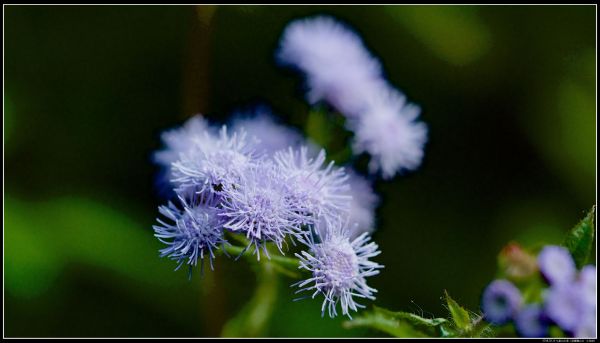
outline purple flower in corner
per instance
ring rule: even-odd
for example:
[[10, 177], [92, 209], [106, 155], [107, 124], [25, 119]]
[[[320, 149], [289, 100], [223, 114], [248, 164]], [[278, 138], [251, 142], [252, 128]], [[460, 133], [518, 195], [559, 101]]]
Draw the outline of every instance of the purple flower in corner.
[[569, 252], [566, 248], [558, 246], [547, 246], [538, 254], [538, 265], [541, 273], [544, 278], [550, 285], [554, 285], [564, 283], [568, 283], [574, 280], [576, 273], [576, 266]]
[[515, 314], [520, 308], [522, 301], [521, 293], [512, 283], [506, 280], [495, 280], [487, 286], [483, 293], [482, 302], [482, 309], [485, 319], [491, 323], [498, 325], [501, 325], [510, 322]]
[[517, 312], [514, 319], [516, 330], [521, 337], [530, 337], [532, 338], [547, 337], [549, 332], [549, 322], [539, 305], [527, 305]]

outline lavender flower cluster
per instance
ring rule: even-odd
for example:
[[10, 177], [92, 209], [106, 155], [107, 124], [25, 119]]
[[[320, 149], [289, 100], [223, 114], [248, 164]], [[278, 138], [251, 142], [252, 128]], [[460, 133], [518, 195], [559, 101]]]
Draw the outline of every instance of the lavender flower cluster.
[[591, 338], [596, 337], [596, 266], [588, 265], [578, 271], [574, 262], [569, 252], [566, 248], [558, 246], [546, 246], [539, 254], [537, 260], [537, 266], [543, 278], [549, 287], [543, 290], [541, 303], [525, 304], [524, 296], [514, 284], [507, 280], [502, 279], [494, 281], [487, 286], [482, 297], [482, 309], [486, 320], [493, 324], [500, 325], [514, 322], [517, 333], [524, 337], [547, 337], [551, 326], [556, 325], [570, 337]]
[[[257, 260], [274, 252], [285, 254], [291, 244], [296, 247], [299, 268], [311, 273], [309, 277], [295, 284], [297, 292], [310, 291], [312, 298], [323, 295], [322, 315], [336, 316], [339, 303], [343, 316], [364, 306], [356, 302], [356, 298], [375, 299], [376, 289], [367, 286], [366, 278], [377, 274], [383, 266], [370, 260], [381, 252], [369, 236], [375, 226], [374, 212], [379, 200], [373, 191], [371, 182], [352, 170], [326, 162], [326, 153], [293, 129], [277, 123], [265, 106], [252, 113], [235, 115], [229, 124], [217, 128], [200, 115], [191, 118], [180, 127], [164, 132], [161, 137], [165, 148], [154, 153], [154, 162], [162, 167], [161, 178], [169, 203], [159, 207], [160, 218], [154, 227], [155, 235], [166, 247], [160, 250], [160, 255], [177, 261], [177, 269], [187, 264], [191, 273], [192, 268], [208, 259], [211, 269], [218, 252], [227, 252], [232, 237], [244, 242], [242, 254], [255, 254]], [[372, 157], [369, 167], [372, 175], [380, 171], [384, 178], [390, 178], [403, 169], [415, 169], [421, 162], [427, 131], [425, 124], [416, 121], [420, 110], [384, 80], [380, 63], [370, 55], [357, 35], [345, 26], [328, 17], [317, 17], [293, 22], [285, 29], [277, 55], [280, 64], [295, 66], [307, 74], [308, 99], [311, 104], [324, 100], [346, 116], [347, 127], [356, 133], [353, 148], [356, 153], [368, 152]]]
[[418, 106], [408, 102], [405, 95], [390, 85], [384, 78], [381, 63], [369, 53], [359, 36], [345, 25], [325, 15], [291, 22], [284, 31], [277, 54], [278, 61], [281, 65], [293, 67], [302, 72], [306, 79], [307, 99], [311, 104], [324, 101], [346, 117], [346, 127], [355, 134], [352, 147], [355, 154], [366, 152], [371, 155], [369, 166], [371, 172], [381, 172], [383, 178], [387, 179], [404, 170], [414, 170], [419, 166], [423, 157], [423, 147], [427, 140], [427, 125], [417, 120], [421, 110]]
[[[163, 133], [162, 138], [165, 148], [154, 155], [155, 162], [164, 168], [164, 180], [174, 191], [174, 199], [158, 209], [162, 217], [154, 227], [155, 235], [166, 247], [160, 250], [161, 255], [177, 261], [177, 269], [186, 264], [190, 269], [207, 259], [212, 269], [216, 253], [228, 243], [226, 232], [243, 235], [248, 242], [243, 251], [250, 248], [259, 261], [262, 255], [269, 257], [268, 244], [275, 246], [284, 255], [284, 245], [297, 242], [302, 244], [303, 250], [297, 254], [301, 268], [311, 272], [311, 277], [296, 284], [300, 291], [312, 291], [314, 296], [324, 294], [323, 313], [327, 309], [330, 316], [337, 315], [336, 308], [339, 303], [343, 314], [350, 316], [349, 311], [362, 307], [353, 298], [373, 299], [376, 290], [367, 286], [366, 278], [379, 273], [380, 265], [369, 260], [380, 253], [376, 244], [370, 241], [368, 231], [372, 229], [375, 197], [368, 181], [354, 173], [347, 173], [345, 169], [326, 162], [325, 150], [318, 150], [292, 129], [279, 124], [263, 110], [250, 116], [237, 115], [232, 122], [230, 131], [225, 124], [219, 129], [211, 125], [201, 116], [192, 117], [181, 127]], [[356, 192], [365, 192], [368, 201], [364, 201]]]

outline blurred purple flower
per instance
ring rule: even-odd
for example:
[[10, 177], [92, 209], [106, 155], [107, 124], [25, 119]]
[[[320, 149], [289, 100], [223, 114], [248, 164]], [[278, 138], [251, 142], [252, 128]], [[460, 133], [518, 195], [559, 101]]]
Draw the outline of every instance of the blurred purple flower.
[[350, 230], [350, 239], [355, 238], [364, 232], [371, 233], [375, 227], [375, 209], [379, 202], [379, 197], [374, 193], [371, 182], [351, 169], [347, 170], [348, 177], [349, 193], [352, 197], [350, 205], [349, 217], [348, 221], [351, 225], [347, 228]]
[[369, 99], [369, 105], [367, 111], [355, 120], [351, 120], [347, 122], [348, 127], [355, 132], [353, 148], [356, 155], [367, 151], [371, 156], [369, 167], [371, 173], [381, 172], [383, 179], [391, 179], [395, 174], [404, 170], [413, 170], [420, 166], [424, 153], [424, 146], [427, 140], [427, 126], [422, 122], [416, 120], [421, 112], [418, 106], [408, 103], [404, 95], [388, 86], [377, 89]]
[[381, 65], [378, 60], [371, 56], [358, 35], [344, 24], [330, 17], [324, 16], [319, 16], [294, 21], [287, 26], [282, 35], [276, 57], [280, 64], [293, 66], [305, 73], [308, 90], [307, 97], [310, 103], [315, 103], [321, 100], [325, 100], [343, 114], [347, 116], [352, 116], [356, 115], [365, 109], [364, 93], [366, 88], [372, 85], [381, 83], [382, 72]]
[[537, 261], [541, 274], [550, 285], [554, 285], [562, 283], [569, 283], [574, 280], [576, 273], [576, 266], [568, 250], [563, 247], [550, 245], [543, 248], [543, 250], [539, 253]]
[[549, 323], [542, 310], [541, 306], [537, 305], [527, 305], [518, 311], [514, 318], [516, 330], [521, 337], [547, 337], [549, 332]]
[[584, 312], [586, 307], [582, 295], [582, 290], [574, 283], [560, 283], [551, 287], [546, 293], [544, 301], [544, 310], [548, 318], [558, 325], [562, 329], [569, 333], [573, 333], [584, 316]]
[[306, 145], [307, 143], [300, 132], [291, 127], [283, 125], [277, 122], [266, 106], [260, 106], [251, 111], [235, 113], [231, 121], [232, 132], [237, 133], [246, 132], [249, 137], [254, 137], [258, 140], [255, 146], [255, 151], [258, 153], [271, 155], [277, 151], [286, 149], [290, 147], [295, 148], [301, 145]]
[[520, 308], [522, 301], [521, 293], [512, 283], [506, 280], [495, 280], [488, 285], [484, 291], [482, 298], [482, 309], [485, 319], [491, 323], [498, 325], [504, 324], [512, 320], [514, 315]]

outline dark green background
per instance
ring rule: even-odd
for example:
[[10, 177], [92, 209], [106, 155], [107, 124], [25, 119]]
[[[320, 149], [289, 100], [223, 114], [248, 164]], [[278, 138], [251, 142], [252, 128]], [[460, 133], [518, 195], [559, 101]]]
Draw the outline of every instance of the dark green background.
[[[152, 228], [160, 201], [153, 186], [156, 169], [148, 158], [160, 146], [159, 133], [199, 111], [215, 122], [225, 120], [233, 109], [266, 102], [289, 124], [304, 129], [308, 111], [296, 74], [274, 66], [273, 53], [285, 24], [296, 17], [325, 12], [348, 22], [361, 34], [370, 50], [381, 59], [389, 80], [422, 108], [422, 119], [429, 125], [429, 140], [421, 169], [375, 186], [383, 201], [377, 212], [378, 228], [374, 236], [383, 253], [376, 260], [387, 267], [368, 282], [379, 290], [375, 304], [393, 309], [444, 315], [441, 298], [444, 288], [463, 305], [477, 311], [481, 289], [495, 276], [497, 252], [511, 239], [526, 244], [555, 243], [595, 202], [595, 6], [499, 6], [477, 7], [435, 6], [353, 6], [327, 7], [305, 6], [200, 7], [184, 6], [5, 6], [4, 11], [5, 64], [4, 121], [5, 182], [4, 253], [5, 336], [218, 336], [222, 325], [253, 294], [253, 274], [245, 261], [218, 260], [215, 272], [187, 280], [186, 272], [173, 272], [174, 262], [159, 258]], [[329, 336], [374, 334], [341, 329], [341, 319], [320, 318], [320, 301], [291, 302], [290, 279], [284, 279], [269, 334], [275, 336]], [[343, 144], [340, 130], [330, 133], [333, 146]]]

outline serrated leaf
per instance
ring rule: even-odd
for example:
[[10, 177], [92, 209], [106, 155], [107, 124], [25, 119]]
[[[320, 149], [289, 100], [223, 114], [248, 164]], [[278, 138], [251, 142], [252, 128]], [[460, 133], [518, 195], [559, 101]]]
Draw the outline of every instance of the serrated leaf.
[[581, 268], [588, 260], [593, 248], [593, 243], [595, 232], [594, 223], [596, 206], [593, 206], [584, 219], [583, 219], [568, 233], [563, 242], [562, 245], [568, 248], [571, 253], [578, 268]]
[[396, 319], [385, 314], [379, 311], [373, 311], [371, 312], [366, 312], [352, 320], [344, 322], [343, 325], [346, 328], [351, 328], [364, 327], [384, 332], [392, 336], [404, 338], [409, 337], [430, 337], [426, 334], [416, 329], [406, 321]]
[[449, 295], [447, 291], [444, 291], [447, 305], [453, 321], [457, 328], [465, 331], [470, 328], [470, 320], [469, 313], [462, 307], [453, 299]]
[[414, 325], [420, 325], [434, 327], [438, 326], [447, 322], [446, 318], [434, 318], [430, 319], [422, 317], [412, 313], [399, 311], [397, 312], [390, 311], [384, 308], [374, 306], [374, 311], [390, 317], [396, 319], [405, 320], [410, 323]]

